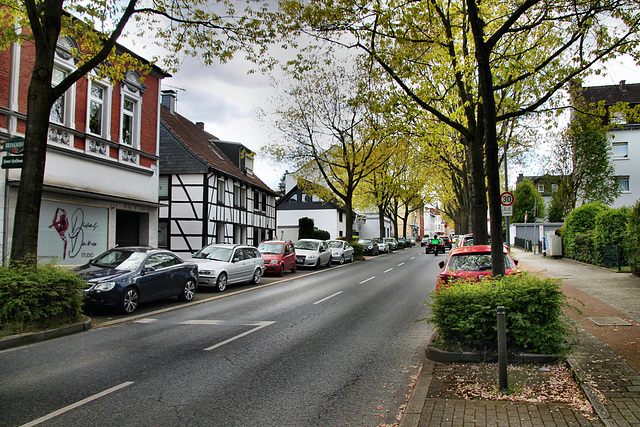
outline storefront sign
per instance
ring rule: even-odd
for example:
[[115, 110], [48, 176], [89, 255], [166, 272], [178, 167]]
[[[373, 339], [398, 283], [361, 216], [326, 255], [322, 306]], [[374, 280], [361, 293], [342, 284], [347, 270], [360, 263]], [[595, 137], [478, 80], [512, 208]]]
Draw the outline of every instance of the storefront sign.
[[41, 205], [38, 244], [38, 256], [47, 259], [55, 259], [57, 264], [77, 265], [85, 263], [106, 250], [108, 245], [108, 232], [109, 208], [83, 205], [47, 200], [43, 200]]

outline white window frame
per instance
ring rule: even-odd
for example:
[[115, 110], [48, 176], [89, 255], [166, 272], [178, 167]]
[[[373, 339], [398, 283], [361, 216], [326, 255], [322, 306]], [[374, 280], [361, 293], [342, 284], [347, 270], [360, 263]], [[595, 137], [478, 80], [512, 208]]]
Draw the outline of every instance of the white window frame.
[[[125, 73], [125, 77], [122, 86], [120, 104], [120, 117], [119, 142], [122, 146], [140, 150], [141, 143], [140, 138], [141, 134], [142, 108], [142, 100], [143, 86], [141, 85], [139, 73], [130, 70]], [[133, 118], [133, 128], [131, 134], [131, 144], [125, 143], [123, 138], [124, 124], [124, 116], [126, 115]], [[127, 101], [132, 102], [133, 106], [131, 113], [125, 113], [125, 104]]]
[[[615, 179], [619, 186], [622, 193], [629, 193], [631, 192], [630, 185], [630, 181], [629, 176], [616, 176]], [[623, 182], [626, 182], [626, 189], [624, 189]]]
[[[67, 127], [73, 128], [75, 121], [75, 100], [76, 96], [75, 89], [75, 82], [62, 96], [63, 114], [63, 118], [61, 122], [52, 120], [50, 111], [49, 118], [50, 122]], [[56, 58], [54, 65], [54, 71], [59, 70], [65, 74], [65, 78], [73, 71], [73, 67], [69, 65], [70, 64]], [[60, 97], [56, 102], [59, 102]]]
[[[628, 142], [613, 142], [612, 145], [612, 158], [615, 159], [621, 159], [628, 158]], [[616, 151], [614, 147], [624, 147], [624, 153], [616, 153]]]
[[544, 193], [544, 184], [538, 184], [537, 188], [539, 193]]
[[[110, 140], [111, 118], [111, 114], [112, 86], [102, 81], [93, 79], [88, 76], [87, 95], [87, 115], [86, 132], [88, 134], [100, 137], [104, 139]], [[93, 133], [91, 130], [91, 112], [92, 102], [97, 100], [92, 96], [92, 88], [95, 86], [103, 90], [103, 98], [101, 101], [102, 105], [101, 124], [102, 129], [100, 133]]]

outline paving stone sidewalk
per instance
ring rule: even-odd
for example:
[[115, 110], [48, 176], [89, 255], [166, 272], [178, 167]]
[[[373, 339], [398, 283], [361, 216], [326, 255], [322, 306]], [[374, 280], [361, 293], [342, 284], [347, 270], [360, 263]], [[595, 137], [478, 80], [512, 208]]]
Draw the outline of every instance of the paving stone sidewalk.
[[[568, 361], [598, 416], [587, 416], [579, 410], [568, 405], [559, 403], [531, 403], [498, 401], [478, 399], [470, 400], [432, 397], [441, 365], [426, 359], [400, 424], [401, 427], [425, 426], [579, 426], [603, 425], [610, 426], [640, 426], [640, 374], [624, 360], [634, 356], [640, 347], [638, 331], [640, 327], [640, 278], [563, 258], [554, 259], [516, 249], [512, 251], [523, 269], [540, 272], [551, 277], [562, 278], [570, 291], [577, 295], [581, 292], [593, 298], [585, 298], [584, 312], [614, 314], [629, 326], [598, 326], [590, 318], [575, 316], [576, 343], [574, 351]], [[614, 352], [612, 348], [617, 349], [624, 357]]]

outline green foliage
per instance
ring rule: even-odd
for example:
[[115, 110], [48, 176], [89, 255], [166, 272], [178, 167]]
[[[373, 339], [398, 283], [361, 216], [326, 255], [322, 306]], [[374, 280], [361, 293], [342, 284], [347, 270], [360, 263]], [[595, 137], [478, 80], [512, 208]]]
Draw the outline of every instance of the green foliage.
[[[515, 223], [525, 223], [525, 213], [528, 211], [534, 211], [534, 208], [537, 208], [537, 218], [545, 218], [545, 205], [542, 196], [539, 194], [532, 181], [528, 179], [525, 179], [518, 184], [514, 193], [514, 198], [512, 222]], [[535, 218], [532, 214], [528, 214], [527, 222], [535, 222]]]
[[356, 242], [352, 242], [350, 245], [354, 248], [354, 258], [358, 259], [360, 258], [361, 259], [364, 255], [364, 246]]
[[431, 308], [432, 316], [429, 320], [434, 323], [441, 340], [449, 345], [479, 350], [494, 351], [497, 347], [497, 306], [505, 306], [508, 352], [523, 351], [545, 354], [560, 354], [565, 350], [564, 346], [568, 333], [567, 325], [562, 321], [562, 310], [566, 303], [566, 298], [561, 289], [561, 282], [556, 279], [542, 278], [526, 273], [504, 276], [497, 280], [484, 280], [479, 283], [475, 282], [459, 281], [432, 294]]
[[298, 224], [299, 227], [298, 232], [298, 239], [311, 238], [315, 238], [314, 220], [312, 218], [304, 217], [299, 219]]
[[578, 235], [595, 229], [596, 218], [600, 212], [609, 209], [600, 202], [592, 202], [575, 209], [570, 213], [566, 219], [563, 234], [563, 246], [565, 255], [572, 258], [576, 256], [577, 246], [576, 239]]
[[81, 320], [83, 304], [83, 291], [85, 284], [73, 271], [50, 264], [36, 266], [16, 262], [10, 267], [0, 267], [0, 323], [5, 331], [19, 332], [69, 324]]
[[628, 229], [629, 235], [628, 239], [629, 261], [633, 274], [640, 275], [640, 200], [633, 206], [628, 223]]
[[559, 191], [555, 191], [552, 196], [551, 202], [549, 207], [548, 220], [550, 222], [564, 222], [564, 209], [561, 194]]
[[324, 240], [329, 240], [331, 237], [329, 232], [324, 230], [314, 230], [314, 237], [315, 239]]
[[631, 212], [629, 208], [625, 207], [620, 208], [604, 210], [597, 215], [595, 225], [595, 243], [600, 247], [611, 245], [625, 244], [628, 234], [628, 223]]

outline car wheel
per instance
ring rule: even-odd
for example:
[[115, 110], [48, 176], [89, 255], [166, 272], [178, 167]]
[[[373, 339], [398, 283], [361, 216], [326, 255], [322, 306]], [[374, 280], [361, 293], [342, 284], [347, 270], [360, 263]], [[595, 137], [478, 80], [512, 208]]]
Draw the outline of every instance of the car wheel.
[[320, 258], [318, 258], [314, 266], [315, 269], [318, 270], [319, 270], [321, 266], [320, 263]]
[[345, 261], [344, 255], [342, 255], [338, 262], [341, 266], [342, 265], [346, 262]]
[[284, 270], [285, 272], [284, 265], [285, 264], [281, 264], [280, 267], [278, 274], [281, 277], [285, 276], [284, 275]]
[[226, 273], [221, 273], [218, 277], [217, 281], [216, 282], [215, 289], [219, 292], [223, 292], [227, 287], [227, 277]]
[[134, 287], [130, 287], [125, 290], [121, 300], [120, 307], [121, 312], [125, 314], [129, 314], [133, 313], [136, 309], [138, 305], [139, 301], [139, 293]]
[[329, 256], [328, 261], [325, 266], [326, 268], [330, 268], [331, 266], [331, 256], [330, 258]]
[[350, 257], [349, 261], [351, 264], [354, 260], [354, 254], [352, 253]]
[[252, 284], [256, 285], [260, 283], [262, 274], [260, 269], [259, 268], [254, 271], [253, 279], [252, 277], [251, 284]]
[[196, 283], [193, 279], [189, 279], [185, 284], [183, 289], [181, 293], [178, 295], [178, 299], [183, 302], [188, 302], [193, 300], [195, 296], [196, 287], [197, 287]]
[[291, 267], [291, 271], [292, 273], [296, 273], [297, 269], [297, 263], [294, 263], [292, 269]]

